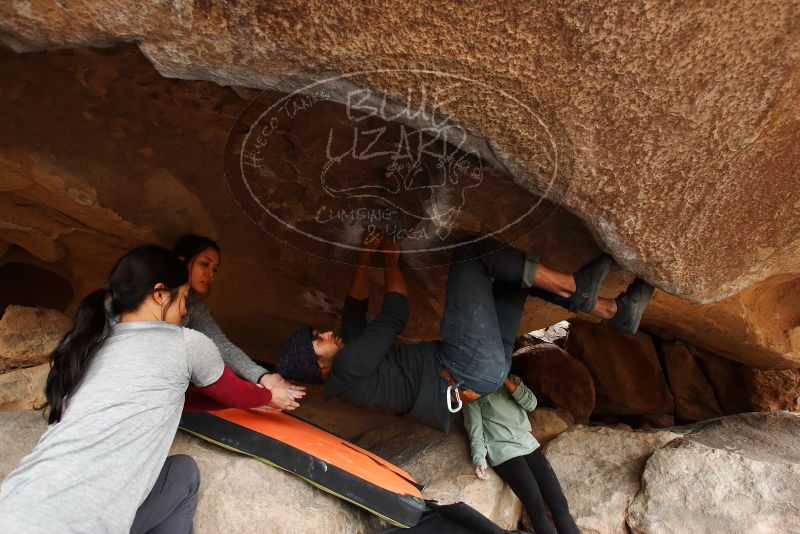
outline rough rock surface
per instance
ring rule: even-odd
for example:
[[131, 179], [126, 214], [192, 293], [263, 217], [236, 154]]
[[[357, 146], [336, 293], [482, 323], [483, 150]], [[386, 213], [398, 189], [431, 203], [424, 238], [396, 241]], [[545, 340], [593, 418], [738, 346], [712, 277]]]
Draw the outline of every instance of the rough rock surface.
[[[238, 86], [291, 88], [312, 77], [371, 69], [351, 82], [354, 87], [370, 87], [415, 110], [425, 104], [465, 128], [477, 150], [497, 167], [507, 167], [517, 183], [554, 201], [587, 224], [588, 233], [562, 210], [541, 226], [536, 218], [526, 230], [556, 236], [543, 244], [567, 246], [573, 252], [555, 262], [558, 268], [573, 269], [597, 252], [590, 235], [624, 267], [671, 293], [709, 304], [695, 304], [658, 292], [643, 322], [717, 353], [758, 366], [783, 367], [800, 365], [800, 316], [797, 295], [800, 249], [796, 219], [800, 185], [793, 177], [800, 148], [796, 118], [798, 32], [792, 30], [798, 7], [792, 3], [715, 6], [697, 4], [609, 6], [601, 1], [584, 4], [520, 3], [468, 4], [445, 1], [434, 6], [309, 3], [221, 5], [189, 2], [124, 4], [83, 0], [69, 3], [8, 2], [0, 6], [0, 39], [17, 52], [54, 48], [76, 48], [134, 41], [163, 76], [216, 81], [236, 90], [205, 84], [165, 83], [133, 61], [119, 62], [112, 51], [90, 52], [67, 68], [49, 64], [45, 53], [17, 57], [4, 50], [3, 113], [1, 209], [0, 251], [12, 244], [54, 263], [92, 258], [73, 268], [79, 294], [100, 278], [120, 251], [143, 240], [169, 240], [188, 228], [219, 236], [230, 253], [226, 272], [246, 273], [276, 261], [267, 276], [293, 279], [279, 289], [257, 289], [257, 304], [240, 309], [216, 307], [232, 330], [255, 337], [256, 325], [270, 324], [270, 335], [279, 336], [304, 316], [333, 322], [325, 298], [287, 306], [301, 291], [300, 277], [326, 270], [327, 279], [345, 279], [344, 271], [329, 266], [311, 271], [301, 257], [273, 242], [261, 245], [228, 198], [222, 179], [221, 145], [248, 92]], [[425, 274], [411, 292], [428, 298], [416, 316], [427, 320], [424, 309], [440, 310], [438, 279]], [[526, 315], [526, 327], [542, 327], [567, 317], [563, 311], [543, 304]], [[262, 272], [219, 283], [243, 293], [266, 277]], [[450, 73], [479, 83], [453, 83], [419, 71]], [[435, 320], [411, 325], [414, 337], [430, 336]], [[522, 187], [499, 196], [505, 212]], [[176, 206], [165, 204], [166, 191]], [[50, 55], [65, 60], [69, 52]]]
[[686, 345], [680, 342], [673, 343], [662, 343], [660, 346], [664, 359], [665, 368], [669, 382], [670, 388], [675, 398], [676, 417], [685, 422], [694, 422], [720, 416], [722, 412], [712, 387], [709, 383], [700, 366]]
[[713, 388], [723, 411], [727, 414], [755, 411], [772, 411], [781, 410], [800, 411], [800, 369], [785, 369], [779, 370], [761, 369], [725, 359], [694, 347], [691, 347]]
[[648, 461], [642, 477], [642, 489], [629, 509], [629, 525], [633, 532], [651, 534], [689, 532], [715, 534], [747, 532], [792, 533], [800, 531], [800, 504], [797, 499], [796, 488], [800, 487], [800, 453], [796, 444], [800, 433], [800, 415], [781, 412], [771, 414], [753, 413], [719, 419], [702, 426], [688, 434], [684, 438], [654, 452]]
[[661, 291], [656, 291], [643, 320], [644, 327], [651, 332], [686, 341], [704, 349], [751, 366], [770, 368], [798, 367], [800, 359], [800, 279], [795, 275], [776, 275], [752, 286], [732, 296], [711, 304], [699, 304], [678, 298]]
[[[716, 533], [759, 532], [789, 533], [798, 531], [800, 514], [794, 490], [800, 483], [800, 456], [796, 447], [800, 429], [800, 415], [780, 412], [740, 414], [666, 431], [632, 431], [628, 426], [604, 427], [572, 426], [544, 448], [546, 455], [557, 474], [581, 532], [609, 534], [688, 532]], [[251, 532], [253, 523], [296, 532], [373, 532], [381, 527], [380, 522], [363, 512], [315, 489], [298, 478], [179, 432], [171, 453], [189, 453], [198, 461], [203, 476], [196, 525], [197, 532]], [[412, 423], [385, 426], [366, 434], [360, 442], [411, 471], [419, 481], [429, 484], [425, 495], [445, 502], [466, 501], [505, 526], [515, 525], [520, 513], [520, 504], [493, 472], [487, 482], [478, 481], [471, 472], [464, 433], [457, 428], [448, 436]], [[5, 477], [34, 446], [47, 425], [41, 414], [27, 409], [0, 413], [0, 481]]]
[[392, 415], [379, 414], [361, 409], [341, 402], [336, 398], [324, 400], [322, 386], [307, 385], [307, 396], [302, 399], [300, 407], [293, 412], [297, 416], [319, 426], [332, 433], [344, 438], [349, 441], [355, 441], [367, 432], [392, 424], [398, 424], [402, 419]]
[[448, 435], [412, 422], [387, 426], [363, 435], [357, 444], [402, 467], [418, 481], [426, 486], [422, 495], [427, 499], [433, 499], [445, 504], [462, 501], [481, 512], [503, 528], [515, 529], [521, 515], [521, 504], [514, 494], [491, 469], [488, 481], [480, 481], [474, 474], [470, 460], [468, 439], [460, 421], [456, 419]]
[[7, 308], [0, 321], [0, 372], [19, 367], [28, 367], [44, 363], [48, 360], [50, 354], [63, 336], [71, 326], [71, 321], [60, 312], [42, 308], [31, 308], [11, 305]]
[[[18, 55], [3, 49], [0, 58], [10, 75], [0, 80], [0, 93], [9, 96], [7, 111], [15, 118], [0, 123], [0, 241], [13, 243], [6, 256], [25, 250], [32, 261], [36, 259], [73, 282], [77, 297], [101, 285], [116, 258], [130, 247], [148, 240], [169, 245], [182, 233], [191, 231], [216, 237], [223, 248], [223, 265], [208, 303], [226, 333], [252, 355], [271, 360], [281, 341], [300, 323], [335, 328], [352, 271], [348, 263], [355, 255], [350, 251], [333, 250], [325, 259], [307, 254], [290, 240], [280, 241], [253, 222], [231, 194], [223, 168], [226, 138], [236, 117], [248, 103], [241, 90], [205, 82], [187, 82], [163, 79], [133, 45], [104, 50], [80, 50]], [[353, 135], [350, 123], [339, 123], [342, 108], [329, 107], [322, 113], [295, 119], [269, 156], [277, 174], [289, 176], [282, 198], [295, 209], [313, 215], [313, 177], [319, 177], [320, 140], [326, 139], [329, 126], [337, 136]], [[597, 252], [595, 243], [576, 217], [546, 201], [524, 222], [520, 247], [539, 251], [550, 265], [572, 266]], [[437, 337], [446, 267], [406, 270], [412, 310], [406, 334], [409, 340]], [[465, 212], [464, 225], [489, 226], [508, 213], [537, 203], [537, 198], [500, 171], [487, 170], [485, 203], [505, 194], [510, 197], [501, 214], [491, 206], [492, 217], [479, 217], [489, 209]], [[532, 303], [524, 321], [531, 328], [551, 324], [559, 309]], [[270, 91], [264, 94], [276, 101], [284, 94]], [[71, 135], [78, 123], [82, 136]]]
[[518, 375], [528, 387], [532, 389], [541, 405], [562, 408], [569, 412], [577, 423], [586, 423], [595, 406], [595, 388], [593, 379], [586, 366], [579, 360], [560, 348], [552, 344], [538, 344], [515, 351], [512, 363], [512, 372]]
[[47, 423], [40, 412], [29, 410], [15, 410], [17, 411], [0, 412], [0, 452], [0, 480], [4, 480], [11, 471], [16, 468], [23, 457], [30, 453], [47, 427]]
[[[627, 266], [670, 291], [701, 298], [712, 298], [780, 272], [796, 272], [798, 235], [788, 222], [800, 192], [791, 177], [798, 146], [792, 111], [798, 78], [793, 59], [800, 45], [796, 34], [787, 29], [797, 14], [794, 4], [712, 7], [693, 5], [612, 9], [599, 2], [588, 6], [508, 4], [485, 6], [442, 3], [430, 9], [399, 4], [377, 7], [299, 3], [282, 7], [247, 5], [230, 8], [185, 2], [126, 6], [111, 2], [38, 5], [17, 2], [3, 5], [2, 40], [18, 51], [106, 44], [133, 39], [164, 76], [211, 80], [230, 85], [272, 87], [288, 72], [308, 76], [319, 71], [348, 72], [384, 65], [452, 71], [498, 88], [492, 100], [485, 102], [467, 87], [435, 87], [459, 98], [442, 99], [437, 110], [491, 139], [497, 154], [518, 174], [517, 179], [535, 189], [546, 190], [556, 162], [564, 167], [551, 192], [589, 223], [597, 236]], [[366, 73], [357, 80], [401, 99], [419, 78], [406, 72]], [[537, 121], [524, 120], [514, 112], [513, 99], [523, 100], [550, 129], [549, 137], [537, 135]], [[539, 146], [550, 143], [558, 157], [547, 166]], [[356, 20], [370, 20], [375, 31], [363, 32]], [[492, 21], [492, 38], [486, 38], [484, 21]], [[724, 185], [725, 195], [713, 194]]]
[[541, 445], [547, 444], [575, 423], [573, 417], [567, 410], [538, 407], [529, 414], [529, 418], [534, 436]]
[[50, 368], [49, 364], [44, 364], [33, 367], [18, 369], [0, 374], [0, 411], [20, 410], [33, 408], [42, 405], [45, 400], [44, 389], [46, 379]]
[[171, 450], [171, 454], [189, 454], [197, 461], [202, 477], [200, 497], [195, 518], [196, 531], [200, 533], [224, 532], [251, 533], [255, 528], [270, 531], [313, 533], [326, 532], [350, 532], [359, 533], [372, 532], [366, 527], [370, 520], [368, 513], [314, 487], [297, 477], [248, 457], [227, 451], [179, 431]]
[[570, 321], [570, 335], [567, 341], [566, 351], [586, 365], [593, 378], [596, 392], [595, 401], [595, 412], [599, 414], [629, 415], [646, 414], [674, 414], [674, 401], [662, 371], [652, 338], [641, 331], [634, 335], [621, 333], [613, 327], [581, 320]]
[[649, 457], [656, 450], [681, 436], [670, 431], [639, 431], [633, 432], [628, 429], [607, 427], [588, 427], [577, 425], [569, 429], [547, 445], [545, 453], [559, 479], [570, 507], [570, 511], [582, 533], [605, 534], [626, 532], [626, 510], [640, 489], [641, 474]]

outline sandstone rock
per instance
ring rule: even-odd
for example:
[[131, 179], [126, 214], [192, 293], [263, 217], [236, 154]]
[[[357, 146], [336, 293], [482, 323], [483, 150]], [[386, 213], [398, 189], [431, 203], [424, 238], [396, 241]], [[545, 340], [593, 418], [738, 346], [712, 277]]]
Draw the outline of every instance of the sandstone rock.
[[584, 363], [592, 375], [596, 392], [594, 411], [599, 414], [629, 415], [674, 413], [674, 401], [663, 374], [651, 337], [642, 332], [632, 335], [622, 333], [610, 326], [578, 320], [570, 321], [570, 335], [567, 342], [567, 352]]
[[0, 317], [4, 312], [6, 307], [10, 304], [31, 307], [42, 307], [65, 312], [75, 297], [75, 293], [69, 280], [70, 274], [53, 270], [53, 264], [42, 261], [18, 247], [14, 247], [7, 254], [0, 256]]
[[17, 467], [22, 458], [31, 452], [47, 427], [47, 423], [41, 412], [30, 410], [0, 411], [0, 453], [0, 481], [4, 480], [9, 473]]
[[[418, 11], [390, 8], [358, 11], [319, 4], [306, 5], [302, 19], [277, 8], [241, 4], [229, 10], [213, 5], [147, 3], [140, 6], [77, 3], [66, 6], [3, 4], [2, 40], [17, 51], [110, 44], [136, 36], [139, 46], [164, 76], [211, 80], [220, 84], [251, 87], [297, 87], [282, 77], [291, 71], [301, 83], [316, 72], [355, 72], [382, 65], [401, 51], [403, 62], [497, 84], [506, 91], [487, 92], [423, 77], [431, 89], [452, 97], [440, 102], [438, 111], [490, 139], [497, 155], [530, 189], [548, 190], [581, 218], [624, 265], [672, 292], [696, 298], [713, 298], [779, 272], [797, 272], [796, 231], [789, 223], [799, 192], [790, 174], [795, 150], [792, 115], [794, 93], [784, 88], [797, 80], [792, 58], [799, 45], [797, 37], [784, 29], [794, 16], [793, 6], [776, 1], [765, 20], [763, 5], [707, 9], [702, 5], [652, 6], [611, 13], [603, 3], [579, 6], [497, 4], [485, 9], [453, 3]], [[401, 101], [421, 81], [418, 72], [365, 73], [359, 81]], [[508, 31], [493, 31], [491, 40], [473, 24], [481, 16], [504, 22]], [[92, 95], [105, 94], [113, 83], [103, 75], [83, 77]], [[523, 119], [514, 103], [521, 101], [540, 117], [550, 135], [543, 133], [539, 121]], [[364, 32], [353, 23], [353, 16], [372, 19], [374, 31]], [[556, 162], [567, 168], [550, 184]], [[409, 100], [419, 107], [423, 98], [418, 89]], [[654, 143], [671, 148], [667, 154], [648, 148]], [[238, 26], [244, 31], [224, 33], [218, 29]], [[706, 210], [696, 209], [711, 198], [716, 199]], [[726, 184], [725, 195], [715, 195], [720, 183]], [[438, 40], [427, 39], [432, 31], [446, 38]], [[688, 38], [685, 32], [690, 23], [697, 29]], [[595, 55], [573, 52], [594, 47]], [[754, 128], [769, 133], [753, 139]], [[735, 161], [724, 157], [745, 150]], [[686, 116], [692, 127], [673, 118]], [[621, 60], [630, 66], [623, 72], [618, 69]], [[394, 39], [383, 39], [389, 28]], [[726, 135], [713, 135], [722, 126]]]
[[29, 409], [42, 405], [45, 400], [44, 389], [46, 379], [50, 367], [48, 363], [34, 367], [19, 369], [0, 374], [0, 411], [20, 410]]
[[629, 525], [633, 532], [645, 534], [691, 532], [715, 534], [749, 532], [791, 533], [800, 531], [800, 504], [797, 499], [796, 488], [800, 486], [800, 454], [797, 447], [797, 438], [800, 433], [800, 416], [784, 412], [769, 414], [743, 414], [713, 421], [670, 445], [654, 452], [648, 461], [643, 474], [642, 490], [629, 508]]
[[[783, 412], [745, 414], [717, 419], [670, 431], [643, 432], [623, 428], [574, 426], [549, 443], [544, 450], [559, 478], [581, 532], [616, 533], [706, 532], [711, 533], [765, 532], [790, 533], [800, 530], [800, 509], [793, 491], [800, 482], [800, 455], [797, 449], [800, 415]], [[360, 510], [313, 488], [294, 476], [179, 432], [170, 452], [190, 454], [198, 461], [202, 475], [201, 495], [195, 522], [197, 532], [252, 532], [252, 524], [267, 524], [272, 528], [297, 532], [373, 532], [381, 527], [380, 522]], [[519, 504], [494, 473], [482, 488], [471, 473], [464, 434], [455, 427], [449, 436], [412, 423], [387, 426], [366, 434], [362, 441], [401, 465], [424, 473], [415, 477], [431, 485], [424, 492], [445, 502], [464, 500], [496, 519], [511, 525], [510, 507], [519, 518]], [[33, 449], [47, 425], [40, 412], [20, 410], [0, 413], [0, 481]], [[491, 487], [497, 494], [486, 494]]]
[[[161, 80], [134, 45], [99, 50], [79, 49], [46, 54], [3, 54], [3, 93], [9, 103], [0, 138], [1, 189], [12, 199], [7, 208], [28, 213], [19, 229], [3, 223], [3, 240], [70, 264], [86, 293], [124, 248], [145, 240], [169, 241], [199, 221], [209, 221], [224, 244], [227, 256], [217, 292], [237, 304], [218, 303], [214, 311], [255, 350], [263, 346], [264, 328], [277, 337], [303, 319], [336, 321], [295, 301], [304, 280], [320, 278], [345, 285], [347, 272], [333, 264], [309, 268], [307, 257], [254, 229], [232, 200], [221, 176], [222, 147], [232, 122], [254, 92], [244, 87], [291, 89], [319, 73], [364, 72], [353, 88], [373, 88], [393, 101], [407, 101], [413, 116], [424, 106], [460, 126], [487, 161], [509, 169], [519, 187], [503, 181], [500, 195], [482, 195], [500, 209], [467, 214], [473, 222], [501, 216], [527, 191], [544, 194], [561, 207], [552, 214], [564, 224], [523, 223], [528, 234], [549, 235], [569, 251], [556, 261], [558, 268], [574, 269], [598, 250], [593, 237], [623, 265], [667, 291], [702, 303], [728, 298], [705, 306], [657, 292], [643, 323], [752, 366], [797, 366], [800, 361], [800, 333], [797, 313], [798, 229], [793, 223], [800, 192], [793, 173], [797, 152], [793, 110], [797, 72], [793, 60], [800, 44], [795, 32], [787, 31], [796, 15], [791, 2], [710, 8], [702, 4], [645, 5], [618, 12], [597, 1], [585, 5], [441, 3], [434, 9], [387, 7], [357, 9], [318, 3], [302, 6], [303, 17], [275, 6], [144, 2], [133, 6], [83, 0], [63, 5], [16, 2], [0, 5], [0, 36], [13, 50], [67, 49], [134, 41], [162, 75], [220, 83]], [[412, 315], [409, 337], [435, 336], [435, 312], [440, 306], [441, 274], [419, 274], [409, 289], [421, 304]], [[161, 208], [145, 191], [144, 181], [166, 168], [182, 186], [179, 210], [166, 216], [139, 207]], [[302, 166], [309, 145], [287, 140], [280, 169], [297, 181], [308, 174]], [[563, 310], [539, 304], [526, 314], [525, 329], [545, 326], [568, 316]], [[456, 84], [401, 67], [386, 72], [385, 65], [414, 66], [424, 72], [450, 72], [479, 84]], [[497, 20], [497, 28], [478, 27], [476, 20]], [[282, 280], [281, 288], [264, 287], [263, 279]], [[372, 20], [371, 31], [365, 31], [353, 20]], [[79, 124], [82, 136], [70, 135]]]
[[792, 273], [773, 277], [753, 285], [734, 295], [714, 303], [700, 304], [681, 299], [657, 290], [646, 311], [643, 325], [646, 330], [670, 338], [683, 340], [709, 351], [751, 366], [770, 368], [796, 368], [800, 359], [800, 339], [797, 328], [800, 323], [800, 279]]
[[562, 321], [545, 328], [532, 331], [524, 335], [517, 338], [517, 342], [515, 346], [515, 351], [528, 346], [547, 343], [554, 344], [562, 348], [565, 345], [568, 334], [569, 324], [567, 321]]
[[579, 425], [572, 427], [548, 444], [544, 451], [558, 477], [569, 504], [572, 516], [583, 533], [609, 534], [626, 533], [627, 508], [641, 488], [641, 474], [650, 455], [656, 450], [678, 438], [679, 434], [668, 431], [633, 431], [604, 427], [587, 427]]
[[674, 343], [662, 343], [661, 347], [670, 387], [675, 398], [676, 416], [680, 419], [687, 422], [699, 421], [722, 415], [722, 411], [716, 398], [713, 389], [706, 378], [700, 366], [684, 343], [678, 342]]
[[71, 321], [60, 312], [43, 308], [32, 308], [10, 305], [0, 320], [0, 372], [19, 367], [27, 367], [43, 363], [47, 361], [51, 352], [71, 326]]
[[179, 431], [171, 450], [171, 454], [188, 454], [197, 461], [201, 474], [201, 490], [194, 524], [197, 533], [250, 533], [260, 528], [267, 531], [308, 533], [331, 532], [348, 532], [361, 533], [372, 532], [366, 526], [370, 520], [368, 513], [312, 486], [298, 477], [248, 457], [231, 452]]
[[709, 379], [723, 411], [728, 414], [755, 411], [772, 411], [781, 410], [800, 411], [800, 369], [760, 369], [719, 357], [697, 348], [691, 347]]
[[399, 424], [403, 419], [392, 415], [375, 413], [342, 403], [336, 398], [325, 400], [323, 396], [322, 386], [307, 385], [308, 395], [301, 400], [301, 406], [292, 413], [297, 416], [319, 426], [332, 433], [342, 437], [349, 441], [355, 441], [367, 432], [392, 424]]
[[595, 406], [595, 385], [587, 367], [579, 360], [552, 344], [539, 344], [524, 348], [515, 353], [512, 363], [512, 372], [518, 375], [527, 386], [531, 388], [540, 403], [545, 406], [562, 408], [569, 412], [578, 423], [586, 423]]
[[473, 507], [507, 530], [516, 528], [521, 512], [521, 504], [514, 494], [494, 472], [490, 470], [488, 481], [481, 481], [475, 477], [470, 461], [468, 440], [460, 420], [455, 420], [448, 435], [421, 425], [407, 422], [388, 426], [365, 434], [357, 443], [361, 446], [402, 467], [424, 485], [423, 496], [427, 499], [434, 499], [444, 504], [462, 501]]
[[529, 414], [529, 418], [534, 436], [541, 445], [547, 444], [575, 423], [573, 417], [568, 411], [561, 409], [554, 409], [542, 407], [537, 407], [534, 411]]
[[635, 423], [635, 427], [639, 429], [662, 428], [671, 427], [675, 425], [675, 416], [672, 414], [643, 414], [632, 419], [632, 422]]

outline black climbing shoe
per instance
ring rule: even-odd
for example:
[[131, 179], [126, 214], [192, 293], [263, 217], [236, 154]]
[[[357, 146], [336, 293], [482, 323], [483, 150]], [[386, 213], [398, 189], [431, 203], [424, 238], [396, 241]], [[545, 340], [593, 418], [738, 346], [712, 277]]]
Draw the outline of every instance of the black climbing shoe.
[[636, 278], [628, 287], [625, 293], [620, 295], [616, 298], [617, 310], [616, 314], [610, 319], [603, 320], [603, 323], [612, 324], [623, 332], [632, 334], [637, 332], [643, 313], [653, 294], [654, 287], [640, 278]]
[[575, 281], [576, 289], [570, 300], [569, 310], [573, 312], [581, 312], [588, 313], [595, 307], [598, 297], [600, 286], [613, 265], [614, 261], [608, 254], [603, 253], [599, 256], [576, 271], [573, 276]]

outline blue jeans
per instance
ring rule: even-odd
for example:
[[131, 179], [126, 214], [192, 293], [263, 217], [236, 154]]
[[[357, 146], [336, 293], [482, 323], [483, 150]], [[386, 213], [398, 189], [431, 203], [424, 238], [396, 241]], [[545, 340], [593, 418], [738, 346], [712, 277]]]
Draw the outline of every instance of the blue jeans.
[[442, 363], [462, 389], [471, 390], [480, 395], [489, 394], [501, 386], [510, 369], [513, 350], [526, 300], [530, 293], [529, 287], [534, 275], [537, 260], [516, 249], [486, 239], [458, 248], [453, 255], [448, 274], [445, 305], [440, 331], [441, 339], [440, 355]]

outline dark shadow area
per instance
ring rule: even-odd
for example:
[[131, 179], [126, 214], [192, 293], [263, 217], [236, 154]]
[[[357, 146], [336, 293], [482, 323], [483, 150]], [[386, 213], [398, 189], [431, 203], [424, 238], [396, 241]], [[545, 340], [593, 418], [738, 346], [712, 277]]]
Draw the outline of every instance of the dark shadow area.
[[63, 277], [53, 272], [34, 265], [17, 262], [13, 262], [0, 266], [0, 318], [10, 304], [30, 307], [39, 306], [58, 310], [64, 312], [73, 298], [74, 291], [70, 283]]

